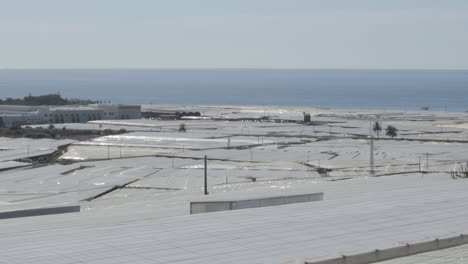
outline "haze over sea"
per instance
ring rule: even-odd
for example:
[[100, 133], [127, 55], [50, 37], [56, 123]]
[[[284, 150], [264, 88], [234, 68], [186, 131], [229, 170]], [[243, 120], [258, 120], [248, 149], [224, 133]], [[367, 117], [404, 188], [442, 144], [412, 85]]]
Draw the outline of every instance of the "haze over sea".
[[245, 70], [238, 69], [214, 70], [169, 70], [32, 70], [6, 69], [0, 71], [0, 98], [21, 97], [30, 94], [37, 95], [60, 92], [64, 97], [100, 100], [109, 100], [114, 103], [137, 104], [204, 105], [247, 105], [270, 106], [297, 106], [344, 109], [385, 109], [416, 110], [428, 105], [431, 110], [464, 111], [468, 110], [468, 71], [432, 70]]

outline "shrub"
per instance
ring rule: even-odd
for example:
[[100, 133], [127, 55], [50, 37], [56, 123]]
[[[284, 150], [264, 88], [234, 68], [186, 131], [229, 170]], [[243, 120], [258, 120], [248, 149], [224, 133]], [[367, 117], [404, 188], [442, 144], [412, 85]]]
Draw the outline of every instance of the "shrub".
[[47, 138], [51, 138], [51, 135], [44, 133], [28, 133], [23, 136], [27, 138], [38, 139]]
[[14, 131], [22, 129], [20, 128], [22, 127], [18, 124], [13, 124], [10, 128], [10, 130], [14, 130]]
[[186, 132], [186, 128], [185, 123], [184, 125], [183, 123], [179, 125], [179, 127], [178, 131], [181, 132]]

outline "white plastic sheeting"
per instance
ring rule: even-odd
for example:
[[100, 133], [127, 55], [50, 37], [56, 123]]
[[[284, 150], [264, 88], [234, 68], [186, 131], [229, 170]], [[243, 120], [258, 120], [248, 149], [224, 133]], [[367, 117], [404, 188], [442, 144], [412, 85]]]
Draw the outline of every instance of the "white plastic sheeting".
[[342, 254], [353, 254], [445, 237], [468, 232], [468, 181], [453, 181], [440, 185], [405, 188], [384, 192], [372, 192], [345, 199], [339, 199], [314, 203], [305, 203], [282, 206], [250, 209], [153, 220], [149, 219], [136, 221], [124, 220], [102, 224], [86, 217], [57, 216], [63, 220], [52, 217], [44, 217], [33, 219], [3, 220], [0, 229], [0, 263], [158, 263], [292, 263], [321, 260], [338, 257]]

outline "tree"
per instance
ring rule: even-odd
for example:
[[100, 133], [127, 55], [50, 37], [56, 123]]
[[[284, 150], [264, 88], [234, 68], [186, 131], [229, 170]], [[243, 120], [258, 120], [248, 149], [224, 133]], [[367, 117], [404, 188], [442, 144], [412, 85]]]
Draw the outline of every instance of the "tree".
[[59, 105], [82, 104], [91, 104], [96, 103], [96, 101], [88, 100], [74, 99], [70, 99], [62, 98], [58, 92], [57, 94], [50, 94], [37, 96], [33, 96], [30, 94], [26, 96], [21, 99], [6, 98], [5, 100], [0, 100], [0, 104], [13, 105]]
[[388, 127], [387, 125], [386, 131], [386, 135], [392, 137], [392, 138], [396, 137], [398, 133], [398, 129], [396, 127], [389, 125]]
[[382, 128], [379, 122], [377, 121], [376, 121], [373, 126], [373, 130], [377, 135], [378, 138], [379, 136], [379, 134], [382, 130]]

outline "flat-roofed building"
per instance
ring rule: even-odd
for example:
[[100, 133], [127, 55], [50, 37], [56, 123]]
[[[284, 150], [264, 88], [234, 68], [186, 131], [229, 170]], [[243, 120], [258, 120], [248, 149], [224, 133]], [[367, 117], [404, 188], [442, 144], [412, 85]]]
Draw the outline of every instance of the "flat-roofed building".
[[89, 121], [102, 120], [125, 119], [141, 119], [141, 105], [100, 105], [78, 106], [22, 106], [0, 105], [0, 116], [3, 120], [5, 126], [21, 125], [65, 123], [85, 123]]
[[45, 123], [46, 121], [43, 113], [48, 110], [48, 107], [40, 106], [27, 106], [5, 105], [0, 105], [0, 116], [5, 126], [24, 125]]
[[62, 107], [51, 107], [47, 113], [46, 113], [49, 123], [84, 123], [90, 121], [99, 120], [103, 119], [103, 111], [95, 107], [85, 106], [66, 106]]
[[17, 125], [29, 125], [42, 123], [46, 122], [41, 117], [39, 114], [31, 113], [26, 113], [22, 114], [4, 114], [0, 115], [0, 117], [2, 120], [3, 125], [9, 127]]
[[119, 118], [117, 119], [141, 119], [141, 105], [119, 105], [117, 106], [119, 114]]
[[105, 119], [141, 119], [141, 105], [97, 105], [95, 106], [103, 111], [104, 120]]

